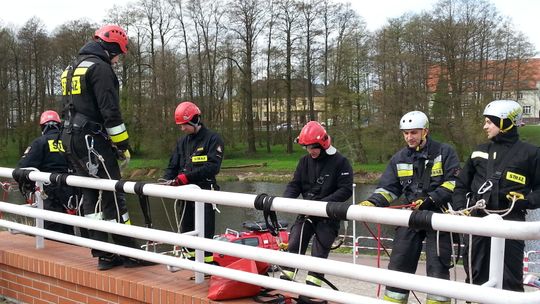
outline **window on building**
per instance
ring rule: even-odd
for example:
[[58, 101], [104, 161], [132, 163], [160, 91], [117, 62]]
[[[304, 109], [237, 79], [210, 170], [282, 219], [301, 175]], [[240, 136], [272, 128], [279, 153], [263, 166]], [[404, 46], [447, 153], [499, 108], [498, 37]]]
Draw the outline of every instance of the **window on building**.
[[523, 93], [521, 92], [520, 91], [517, 95], [518, 99], [523, 99]]
[[531, 115], [531, 106], [529, 105], [525, 105], [527, 106], [523, 106], [523, 114], [527, 115]]
[[497, 92], [498, 93], [494, 93], [494, 99], [500, 99], [501, 97], [501, 93]]

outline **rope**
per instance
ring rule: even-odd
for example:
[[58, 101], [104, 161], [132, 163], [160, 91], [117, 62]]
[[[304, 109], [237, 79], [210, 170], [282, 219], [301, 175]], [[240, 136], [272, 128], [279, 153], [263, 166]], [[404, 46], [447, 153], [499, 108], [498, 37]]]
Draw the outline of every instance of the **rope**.
[[[377, 267], [380, 268], [380, 259], [381, 259], [379, 246], [380, 247], [382, 247], [387, 256], [390, 257], [390, 254], [386, 247], [385, 247], [381, 241], [380, 233], [380, 224], [377, 224], [378, 232], [378, 236], [376, 236], [365, 221], [362, 222], [368, 231], [375, 240], [377, 240], [377, 244], [378, 248], [377, 253], [378, 251], [377, 258]], [[421, 302], [415, 292], [411, 290], [412, 291], [410, 291], [418, 302], [418, 303], [422, 303]], [[380, 295], [380, 289], [381, 287], [379, 283], [377, 291], [377, 297], [381, 296]]]
[[[473, 205], [469, 207], [471, 197], [468, 194], [466, 208], [459, 210], [453, 210], [451, 204], [448, 204], [448, 208], [447, 213], [454, 215], [463, 216], [469, 216], [475, 210], [482, 210], [489, 215], [492, 214], [500, 214], [501, 217], [504, 217], [510, 213], [513, 209], [518, 198], [514, 195], [512, 196], [512, 200], [509, 208], [497, 210], [486, 209], [487, 205], [485, 199], [480, 199]], [[468, 258], [469, 280], [469, 284], [473, 284], [472, 267], [472, 234], [469, 234]], [[482, 192], [483, 193], [492, 188], [488, 185], [487, 187], [482, 186], [478, 193]]]
[[[92, 154], [101, 162], [102, 167], [103, 167], [108, 178], [112, 180], [112, 178], [105, 164], [105, 161], [103, 157], [98, 151], [94, 149], [94, 141], [93, 137], [88, 133], [85, 137], [85, 142], [87, 147], [88, 155], [88, 161], [86, 164], [89, 174], [94, 177], [99, 178], [97, 175], [99, 166], [99, 164], [92, 163]], [[100, 214], [102, 211], [102, 205], [101, 207], [102, 199], [102, 194], [103, 190], [99, 190], [98, 200], [97, 200], [94, 212], [98, 214], [98, 208]], [[120, 211], [119, 209], [117, 196], [116, 192], [113, 192], [113, 196], [115, 204], [117, 215], [117, 222], [122, 224]]]
[[386, 208], [393, 209], [409, 209], [415, 207], [415, 203], [411, 203], [407, 204], [405, 204], [393, 206], [384, 207]]
[[2, 190], [5, 192], [12, 192], [19, 191], [19, 187], [17, 182], [0, 182]]
[[[500, 214], [501, 217], [504, 217], [510, 213], [513, 209], [517, 200], [517, 196], [513, 195], [511, 203], [509, 208], [497, 210], [487, 209], [487, 204], [485, 199], [479, 199], [475, 204], [470, 207], [465, 208], [460, 210], [453, 210], [452, 206], [449, 203], [447, 212], [453, 215], [469, 216], [474, 210], [482, 210], [489, 215], [492, 214]], [[469, 196], [467, 199], [467, 206], [469, 206], [470, 198]]]

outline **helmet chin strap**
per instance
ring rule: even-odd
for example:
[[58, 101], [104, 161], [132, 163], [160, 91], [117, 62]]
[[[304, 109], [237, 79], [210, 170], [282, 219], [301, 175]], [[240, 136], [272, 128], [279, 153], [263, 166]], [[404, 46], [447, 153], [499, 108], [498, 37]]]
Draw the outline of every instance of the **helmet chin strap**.
[[420, 143], [416, 148], [416, 151], [420, 151], [423, 147], [427, 141], [427, 134], [428, 134], [425, 128], [424, 130], [423, 128], [422, 133], [422, 137]]
[[506, 128], [503, 128], [504, 120], [505, 119], [500, 119], [499, 128], [501, 133], [505, 133], [511, 129], [515, 125], [511, 124], [510, 125], [510, 126]]

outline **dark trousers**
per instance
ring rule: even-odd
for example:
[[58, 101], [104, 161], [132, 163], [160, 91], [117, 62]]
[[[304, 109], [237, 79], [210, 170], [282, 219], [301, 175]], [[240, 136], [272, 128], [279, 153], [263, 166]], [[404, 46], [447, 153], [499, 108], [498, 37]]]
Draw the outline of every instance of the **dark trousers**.
[[[298, 216], [290, 231], [288, 248], [288, 252], [294, 253], [298, 253], [305, 255], [307, 248], [312, 237], [314, 237], [312, 242], [311, 255], [314, 257], [323, 258], [327, 258], [333, 243], [339, 232], [339, 221], [320, 218], [307, 219], [310, 217]], [[308, 274], [313, 276], [324, 277], [324, 274], [309, 271]], [[285, 267], [283, 269], [292, 270], [291, 268]]]
[[[415, 273], [417, 269], [418, 263], [422, 249], [424, 239], [426, 239], [426, 270], [427, 276], [444, 279], [449, 279], [449, 270], [451, 266], [451, 246], [450, 233], [444, 232], [439, 232], [439, 249], [440, 257], [437, 253], [437, 231], [429, 230], [418, 230], [407, 227], [397, 227], [395, 235], [388, 269], [409, 273]], [[407, 293], [410, 291], [399, 288], [387, 286], [386, 289], [393, 292], [402, 293]]]
[[[186, 232], [195, 230], [195, 203], [191, 201], [184, 201], [184, 212], [181, 225], [181, 232]], [[204, 209], [205, 222], [204, 233], [204, 237], [208, 239], [213, 239], [215, 232], [215, 212], [212, 204], [205, 204]], [[205, 256], [212, 256], [212, 252], [205, 252]]]
[[[525, 244], [523, 240], [513, 240], [507, 239], [505, 242], [504, 267], [503, 274], [503, 289], [507, 290], [523, 292], [523, 257]], [[471, 256], [472, 268], [472, 280], [473, 284], [480, 285], [488, 281], [489, 277], [490, 249], [491, 237], [472, 236], [472, 252]], [[467, 235], [465, 238], [464, 266], [467, 275], [466, 282], [470, 282], [471, 274], [469, 267], [469, 238]]]
[[[44, 188], [47, 198], [43, 200], [44, 205], [44, 209], [47, 210], [67, 214], [67, 206], [71, 196], [74, 195], [74, 191], [72, 191], [73, 187], [65, 186], [51, 185], [49, 186], [45, 186]], [[73, 226], [55, 222], [48, 221], [44, 221], [44, 228], [48, 230], [52, 230], [57, 232], [74, 235], [74, 231]], [[72, 198], [74, 205], [76, 198]]]
[[[85, 217], [96, 217], [96, 214], [101, 214], [100, 218], [107, 221], [114, 221], [122, 223], [129, 223], [129, 217], [124, 194], [107, 191], [102, 191], [101, 198], [101, 202], [98, 206], [99, 190], [85, 188], [81, 188], [83, 198], [82, 207]], [[62, 136], [62, 140], [65, 146], [68, 158], [74, 168], [77, 175], [86, 177], [90, 176], [86, 166], [88, 159], [88, 153], [86, 140], [84, 131], [74, 131], [68, 134], [65, 130]], [[115, 152], [110, 141], [103, 136], [98, 134], [91, 134], [94, 141], [94, 149], [103, 157], [105, 166], [93, 155], [91, 155], [92, 163], [99, 165], [97, 174], [98, 178], [119, 180], [121, 175], [117, 161]], [[137, 244], [134, 238], [115, 234], [111, 234], [114, 243], [120, 245], [133, 248], [138, 248]], [[109, 237], [109, 233], [95, 230], [89, 230], [88, 232], [90, 239], [107, 242]], [[97, 257], [109, 256], [111, 254], [100, 250], [92, 249], [92, 256]]]

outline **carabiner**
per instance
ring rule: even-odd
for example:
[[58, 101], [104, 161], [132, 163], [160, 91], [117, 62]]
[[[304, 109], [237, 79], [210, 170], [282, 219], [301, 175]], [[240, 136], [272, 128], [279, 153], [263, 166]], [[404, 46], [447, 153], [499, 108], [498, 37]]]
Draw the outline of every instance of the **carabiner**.
[[99, 165], [92, 162], [92, 154], [99, 156], [97, 152], [94, 148], [94, 139], [91, 135], [87, 134], [86, 136], [85, 134], [85, 141], [87, 149], [88, 157], [88, 161], [86, 164], [87, 169], [90, 176], [97, 177], [98, 169], [99, 169]]
[[487, 180], [480, 188], [477, 193], [480, 194], [484, 194], [489, 191], [490, 191], [493, 186], [493, 182], [491, 180]]

